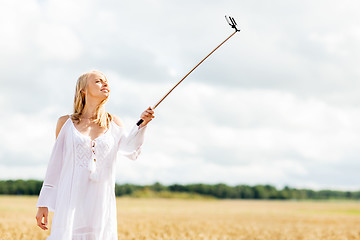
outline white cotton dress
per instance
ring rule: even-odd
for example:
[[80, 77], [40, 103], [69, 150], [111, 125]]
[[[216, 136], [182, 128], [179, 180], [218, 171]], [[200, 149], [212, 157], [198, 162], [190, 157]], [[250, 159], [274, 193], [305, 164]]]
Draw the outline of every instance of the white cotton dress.
[[53, 147], [44, 181], [41, 189], [36, 207], [48, 207], [48, 210], [54, 212], [51, 227], [51, 234], [46, 240], [117, 240], [117, 217], [115, 191], [115, 179], [116, 159], [119, 152], [124, 155], [133, 160], [138, 158], [144, 138], [144, 134], [146, 127], [139, 128], [135, 124], [129, 134], [125, 133], [124, 128], [120, 127], [111, 120], [108, 130], [96, 139], [92, 139], [77, 131], [69, 115], [69, 117], [61, 129]]

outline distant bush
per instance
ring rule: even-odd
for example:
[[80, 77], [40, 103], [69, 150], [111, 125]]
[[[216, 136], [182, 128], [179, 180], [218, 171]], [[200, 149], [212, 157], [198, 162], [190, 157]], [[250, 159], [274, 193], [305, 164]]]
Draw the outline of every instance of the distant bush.
[[129, 195], [130, 197], [141, 198], [168, 198], [187, 199], [217, 199], [213, 196], [203, 195], [195, 193], [181, 192], [173, 192], [165, 190], [159, 191], [154, 191], [147, 187], [142, 189], [133, 192], [133, 193]]
[[[277, 190], [274, 186], [268, 185], [257, 185], [253, 186], [243, 185], [229, 186], [223, 183], [212, 185], [202, 183], [185, 185], [175, 184], [167, 186], [157, 182], [155, 184], [149, 185], [117, 184], [115, 186], [115, 192], [116, 196], [125, 196], [146, 198], [150, 198], [154, 197], [159, 198], [187, 198], [194, 199], [201, 198], [236, 199], [294, 199], [303, 200], [307, 199], [322, 200], [329, 199], [360, 200], [360, 191], [347, 191], [325, 190], [316, 191], [309, 189], [299, 189], [291, 188], [287, 186], [282, 189]], [[15, 195], [39, 195], [42, 185], [42, 181], [36, 180], [2, 180], [0, 183], [0, 194]]]

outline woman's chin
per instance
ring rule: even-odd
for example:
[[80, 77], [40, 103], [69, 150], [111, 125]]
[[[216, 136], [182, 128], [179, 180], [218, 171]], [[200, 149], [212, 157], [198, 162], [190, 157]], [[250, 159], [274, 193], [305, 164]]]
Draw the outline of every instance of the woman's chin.
[[101, 98], [101, 101], [105, 100], [109, 98], [109, 93], [105, 94], [101, 94], [99, 97], [100, 100]]

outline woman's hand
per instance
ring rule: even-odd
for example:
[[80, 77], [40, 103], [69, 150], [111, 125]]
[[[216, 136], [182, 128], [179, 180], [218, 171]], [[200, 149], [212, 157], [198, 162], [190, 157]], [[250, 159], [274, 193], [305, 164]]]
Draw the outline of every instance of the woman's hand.
[[[41, 229], [45, 230], [49, 229], [46, 227], [48, 220], [48, 208], [46, 207], [39, 207], [36, 215], [37, 224]], [[43, 217], [44, 219], [44, 224], [42, 221]]]
[[144, 111], [141, 115], [140, 118], [144, 120], [143, 121], [140, 125], [139, 128], [143, 127], [149, 123], [155, 116], [154, 117], [154, 112], [150, 106], [149, 108]]

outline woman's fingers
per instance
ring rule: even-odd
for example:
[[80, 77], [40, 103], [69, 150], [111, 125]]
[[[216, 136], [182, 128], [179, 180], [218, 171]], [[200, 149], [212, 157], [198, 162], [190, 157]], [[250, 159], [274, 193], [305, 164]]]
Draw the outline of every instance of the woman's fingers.
[[37, 220], [37, 224], [41, 229], [45, 230], [49, 229], [46, 227], [47, 223], [48, 222], [43, 223], [42, 220], [42, 218], [38, 218]]
[[[47, 228], [48, 218], [48, 213], [47, 211], [43, 212], [40, 211], [36, 216], [37, 224], [41, 229], [45, 230], [49, 229]], [[44, 224], [42, 221], [44, 217]]]
[[155, 116], [154, 117], [154, 112], [150, 106], [148, 109], [147, 109], [142, 113], [140, 118], [144, 120], [143, 126], [145, 125], [152, 120]]
[[152, 113], [148, 112], [144, 112], [144, 116], [153, 118], [154, 117], [153, 113], [154, 115], [153, 111]]
[[155, 113], [153, 112], [155, 111], [151, 110], [150, 106], [147, 110], [145, 110], [143, 114], [148, 117], [153, 117], [151, 116]]
[[154, 111], [153, 111], [151, 107], [148, 108], [148, 109], [143, 112], [143, 114], [144, 116], [153, 118]]
[[43, 224], [42, 222], [40, 227], [44, 230], [47, 230], [48, 229], [44, 223]]
[[44, 224], [47, 225], [48, 223], [48, 212], [45, 212], [44, 217]]

